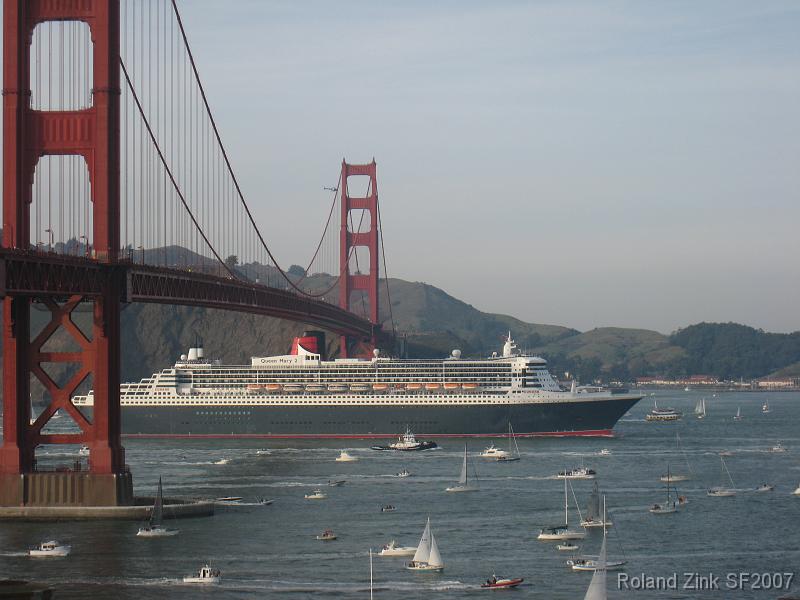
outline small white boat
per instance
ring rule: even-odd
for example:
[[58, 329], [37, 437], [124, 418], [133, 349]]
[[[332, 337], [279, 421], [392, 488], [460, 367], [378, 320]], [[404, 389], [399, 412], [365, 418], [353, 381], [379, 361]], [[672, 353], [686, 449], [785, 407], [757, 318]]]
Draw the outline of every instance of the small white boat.
[[183, 583], [202, 584], [215, 584], [220, 582], [221, 578], [221, 574], [219, 570], [211, 567], [207, 564], [199, 569], [197, 575], [193, 576], [187, 576], [183, 578]]
[[337, 539], [337, 537], [333, 530], [327, 529], [323, 531], [323, 533], [316, 536], [316, 539], [322, 541], [332, 541]]
[[91, 451], [89, 447], [90, 446], [85, 445], [82, 445], [77, 453], [81, 456], [89, 456]]
[[784, 448], [779, 440], [770, 450], [770, 452], [775, 453], [784, 453], [787, 451], [785, 447]]
[[794, 490], [794, 492], [792, 492], [793, 495], [800, 496], [800, 485], [798, 485], [797, 489]]
[[474, 483], [470, 481], [470, 478], [468, 472], [468, 464], [467, 445], [465, 444], [463, 460], [461, 474], [457, 485], [446, 488], [445, 492], [472, 492], [480, 490], [477, 483], [477, 476], [473, 474]]
[[229, 463], [231, 459], [223, 458], [214, 462], [213, 464], [218, 465], [225, 465]]
[[768, 483], [764, 483], [756, 488], [755, 487], [755, 492], [769, 492], [774, 491], [775, 487], [774, 485], [766, 484]]
[[395, 476], [399, 478], [403, 478], [410, 477], [411, 473], [406, 469], [402, 469], [402, 470], [395, 475]]
[[496, 458], [505, 457], [509, 454], [506, 451], [498, 448], [492, 443], [480, 453], [480, 457], [485, 458]]
[[571, 479], [590, 480], [596, 478], [596, 471], [585, 467], [581, 467], [559, 472], [556, 476], [557, 479]]
[[670, 472], [669, 463], [666, 478], [665, 480], [663, 476], [661, 480], [666, 482], [666, 499], [664, 503], [654, 503], [649, 509], [650, 514], [673, 514], [677, 512], [677, 501], [671, 498], [670, 483], [674, 480]]
[[542, 528], [536, 539], [542, 541], [562, 541], [569, 540], [584, 539], [586, 535], [585, 531], [570, 530], [568, 516], [569, 513], [568, 508], [567, 481], [565, 478], [564, 483], [565, 511], [565, 524], [553, 527]]
[[266, 449], [260, 449], [256, 451], [256, 455], [270, 455], [271, 453], [271, 451]]
[[155, 499], [149, 523], [147, 526], [139, 528], [137, 533], [137, 537], [151, 538], [160, 537], [170, 537], [178, 534], [180, 530], [174, 529], [169, 529], [163, 526], [163, 503], [162, 480], [159, 476], [157, 495]]
[[724, 450], [719, 452], [719, 456], [724, 457], [729, 457], [733, 456], [733, 452], [728, 450]]
[[68, 556], [71, 550], [71, 546], [62, 544], [52, 539], [51, 541], [43, 542], [36, 548], [29, 550], [29, 556], [38, 558], [45, 557], [63, 557]]
[[734, 418], [735, 421], [739, 421], [743, 419], [743, 417], [741, 414], [741, 412], [740, 407], [737, 407], [737, 412]]
[[690, 479], [689, 475], [679, 474], [666, 474], [660, 476], [659, 480], [663, 483], [673, 483], [686, 481]]
[[598, 457], [599, 456], [609, 456], [612, 454], [611, 453], [610, 449], [606, 448], [604, 448], [597, 452]]
[[[722, 471], [722, 485], [711, 488], [707, 491], [707, 495], [713, 497], [731, 497], [736, 495], [736, 492], [733, 481], [722, 456], [720, 455]], [[727, 478], [730, 483], [730, 487], [725, 487], [725, 476], [727, 473]]]
[[771, 411], [768, 401], [765, 401], [762, 406], [761, 411], [764, 414], [770, 413]]
[[[567, 560], [567, 564], [571, 566], [572, 570], [577, 571], [586, 571], [593, 572], [599, 569], [601, 564], [602, 564], [599, 559], [584, 557], [578, 558]], [[604, 564], [606, 571], [615, 571], [622, 570], [627, 562], [624, 560], [606, 560]]]
[[380, 556], [412, 556], [416, 553], [417, 547], [409, 547], [399, 546], [395, 540], [391, 540], [388, 544], [384, 545], [382, 549], [378, 554]]
[[417, 548], [411, 561], [404, 567], [409, 570], [418, 571], [428, 571], [441, 572], [444, 568], [444, 564], [442, 559], [434, 536], [430, 526], [430, 519], [429, 517]]
[[310, 494], [305, 494], [304, 497], [306, 499], [319, 500], [328, 498], [327, 497], [327, 495], [323, 493], [320, 489], [316, 489]]
[[575, 552], [581, 547], [569, 541], [564, 542], [566, 543], [557, 544], [556, 547], [558, 551], [568, 551]]
[[385, 505], [381, 507], [381, 512], [392, 512], [396, 511], [396, 507], [393, 505]]
[[334, 460], [337, 462], [355, 462], [359, 460], [358, 458], [353, 456], [349, 454], [345, 451], [341, 451], [340, 455]]

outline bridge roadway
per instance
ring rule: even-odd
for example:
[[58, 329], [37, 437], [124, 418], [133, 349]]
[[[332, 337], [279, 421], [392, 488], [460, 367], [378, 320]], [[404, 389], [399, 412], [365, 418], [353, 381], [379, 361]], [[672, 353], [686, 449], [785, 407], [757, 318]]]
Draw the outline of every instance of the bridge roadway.
[[35, 297], [66, 298], [77, 295], [89, 298], [100, 296], [111, 277], [119, 279], [123, 302], [142, 302], [205, 307], [257, 314], [285, 319], [320, 327], [337, 334], [369, 339], [379, 332], [370, 321], [323, 301], [301, 296], [295, 292], [189, 270], [143, 265], [124, 260], [113, 263], [103, 263], [89, 258], [0, 248], [0, 299], [9, 294]]

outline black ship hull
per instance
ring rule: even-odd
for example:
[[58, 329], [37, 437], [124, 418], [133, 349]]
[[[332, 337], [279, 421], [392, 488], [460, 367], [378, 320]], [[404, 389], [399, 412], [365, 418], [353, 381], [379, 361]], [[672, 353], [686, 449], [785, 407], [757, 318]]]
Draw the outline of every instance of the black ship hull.
[[122, 405], [122, 427], [124, 435], [147, 437], [315, 438], [393, 438], [408, 427], [417, 435], [444, 437], [453, 436], [503, 437], [508, 435], [509, 422], [517, 436], [611, 436], [616, 422], [642, 397], [629, 395], [618, 395], [597, 399], [518, 403], [497, 403], [455, 404], [443, 403], [396, 405], [381, 404], [348, 406], [339, 404], [257, 405], [240, 404], [222, 405]]

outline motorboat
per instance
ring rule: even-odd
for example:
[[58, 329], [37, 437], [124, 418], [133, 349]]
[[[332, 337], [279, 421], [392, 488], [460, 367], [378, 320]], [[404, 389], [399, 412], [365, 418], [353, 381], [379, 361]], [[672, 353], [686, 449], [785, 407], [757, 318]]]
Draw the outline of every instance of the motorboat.
[[180, 530], [174, 529], [169, 529], [163, 526], [163, 501], [162, 482], [161, 477], [159, 477], [157, 493], [151, 513], [150, 520], [148, 525], [140, 528], [137, 533], [137, 537], [153, 538], [156, 537], [170, 537], [178, 534]]
[[90, 447], [86, 445], [82, 445], [77, 453], [81, 456], [89, 456], [91, 451]]
[[723, 450], [718, 453], [720, 457], [729, 457], [733, 456], [734, 453], [731, 451], [727, 450]]
[[304, 497], [306, 499], [310, 499], [317, 500], [326, 499], [327, 495], [323, 493], [320, 489], [316, 489], [310, 494], [305, 494]]
[[381, 507], [381, 512], [392, 512], [396, 511], [396, 507], [393, 505], [385, 505]]
[[257, 499], [257, 503], [264, 506], [268, 506], [274, 503], [274, 499], [268, 499], [264, 497], [261, 497]]
[[668, 464], [666, 479], [662, 476], [662, 480], [666, 482], [666, 500], [662, 503], [654, 503], [649, 509], [650, 514], [672, 514], [677, 512], [677, 504], [676, 500], [672, 499], [670, 484], [673, 480]]
[[565, 517], [564, 525], [542, 528], [536, 539], [542, 541], [563, 541], [568, 540], [583, 539], [586, 535], [585, 531], [569, 530], [569, 517], [567, 487], [569, 482], [564, 478]]
[[407, 547], [398, 545], [396, 540], [391, 540], [388, 544], [384, 545], [382, 549], [378, 553], [379, 556], [412, 556], [416, 553], [417, 547]]
[[764, 414], [770, 413], [771, 411], [768, 401], [765, 401], [762, 406], [760, 411]]
[[59, 543], [58, 541], [52, 540], [41, 543], [38, 547], [29, 550], [29, 556], [38, 558], [45, 557], [66, 557], [71, 552], [71, 546]]
[[337, 462], [355, 462], [359, 460], [358, 458], [351, 455], [345, 451], [341, 451], [340, 455], [334, 460]]
[[689, 475], [679, 474], [665, 474], [660, 476], [659, 480], [663, 483], [673, 483], [686, 481], [690, 479]]
[[266, 449], [259, 449], [256, 451], [256, 455], [270, 455], [271, 453], [271, 451]]
[[432, 441], [418, 441], [409, 428], [407, 428], [405, 433], [399, 436], [397, 441], [386, 446], [372, 446], [372, 449], [377, 450], [416, 451], [426, 450], [436, 448], [437, 444]]
[[[573, 559], [568, 559], [567, 564], [575, 571], [588, 571], [593, 572], [597, 570], [601, 564], [600, 560], [596, 558], [584, 557], [578, 557]], [[623, 569], [627, 562], [624, 560], [606, 560], [604, 564], [606, 571], [617, 571]]]
[[585, 467], [580, 467], [572, 469], [561, 471], [556, 475], [556, 478], [561, 479], [574, 479], [589, 480], [594, 479], [596, 475], [596, 471]]
[[521, 584], [525, 580], [522, 578], [498, 578], [494, 573], [491, 578], [487, 579], [485, 583], [481, 584], [481, 588], [501, 589], [508, 588], [514, 588]]
[[444, 568], [444, 564], [442, 559], [434, 536], [430, 526], [430, 519], [429, 517], [417, 548], [411, 561], [404, 567], [409, 570], [418, 571], [428, 571], [441, 572]]
[[614, 524], [608, 520], [604, 521], [600, 509], [600, 497], [597, 482], [595, 481], [589, 500], [585, 518], [580, 523], [583, 528], [609, 527]]
[[479, 456], [483, 458], [496, 458], [505, 457], [509, 454], [506, 451], [498, 448], [492, 443], [486, 448], [481, 452]]
[[733, 417], [735, 421], [739, 421], [743, 419], [743, 416], [741, 415], [741, 411], [740, 407], [737, 407], [737, 412], [735, 416]]
[[[722, 485], [710, 488], [707, 492], [707, 495], [713, 497], [731, 497], [736, 495], [736, 492], [732, 478], [728, 469], [722, 456], [720, 455], [722, 472]], [[727, 479], [730, 484], [730, 488], [725, 486], [725, 476], [727, 473]]]
[[675, 421], [682, 418], [682, 413], [676, 409], [672, 408], [658, 408], [656, 399], [654, 401], [654, 407], [645, 417], [646, 421], [655, 422]]
[[218, 465], [225, 465], [229, 463], [230, 461], [230, 459], [226, 458], [221, 458], [213, 463], [213, 464]]
[[346, 482], [346, 480], [329, 480], [327, 485], [330, 487], [339, 487], [343, 486]]
[[403, 478], [410, 477], [411, 473], [406, 469], [402, 469], [402, 470], [395, 475], [395, 476], [399, 478]]
[[754, 489], [757, 492], [769, 492], [774, 491], [775, 487], [774, 485], [766, 484], [768, 483], [764, 483], [761, 485]]
[[197, 575], [193, 576], [187, 576], [183, 578], [183, 583], [202, 584], [215, 584], [220, 582], [221, 578], [220, 569], [212, 568], [207, 564], [199, 569]]
[[322, 541], [332, 541], [337, 539], [336, 534], [330, 529], [325, 529], [323, 533], [316, 536], [316, 539]]
[[220, 497], [215, 499], [215, 504], [228, 505], [239, 505], [243, 499], [242, 497], [230, 496], [225, 497]]
[[771, 453], [784, 453], [787, 451], [785, 447], [783, 447], [780, 441], [778, 441], [775, 446], [773, 446], [770, 450]]
[[474, 466], [472, 478], [470, 478], [468, 464], [467, 445], [465, 444], [462, 467], [460, 477], [457, 484], [446, 488], [445, 492], [471, 492], [479, 490], [477, 476], [474, 472]]
[[581, 547], [569, 541], [565, 541], [567, 542], [561, 544], [557, 544], [556, 547], [558, 551], [567, 551], [574, 552], [576, 551]]
[[607, 448], [604, 448], [597, 452], [598, 457], [599, 456], [610, 456], [611, 454], [611, 450]]

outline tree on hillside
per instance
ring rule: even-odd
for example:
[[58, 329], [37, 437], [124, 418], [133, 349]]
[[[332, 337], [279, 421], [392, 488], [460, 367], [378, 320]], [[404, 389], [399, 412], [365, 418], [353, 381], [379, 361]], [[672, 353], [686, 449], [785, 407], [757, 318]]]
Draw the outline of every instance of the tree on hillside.
[[227, 266], [230, 270], [233, 270], [239, 263], [239, 261], [238, 256], [234, 255], [229, 255], [224, 261]]

